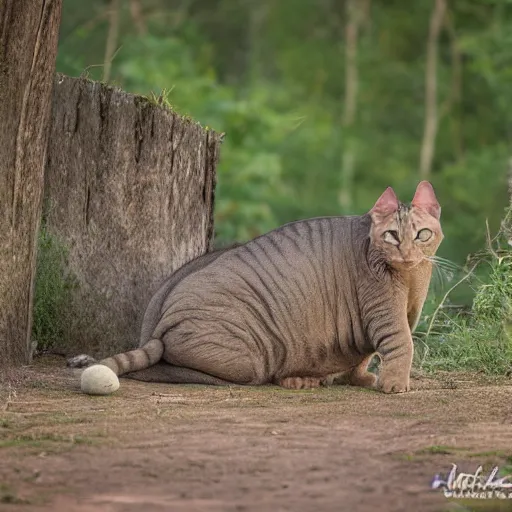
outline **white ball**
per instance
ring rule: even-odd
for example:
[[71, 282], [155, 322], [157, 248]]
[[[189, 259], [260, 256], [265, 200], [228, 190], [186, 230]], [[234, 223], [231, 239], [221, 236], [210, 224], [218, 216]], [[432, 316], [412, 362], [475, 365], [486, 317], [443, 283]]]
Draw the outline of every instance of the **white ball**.
[[88, 367], [84, 370], [81, 376], [81, 388], [82, 392], [92, 395], [108, 395], [118, 390], [120, 386], [119, 380], [116, 374], [109, 367], [99, 364]]

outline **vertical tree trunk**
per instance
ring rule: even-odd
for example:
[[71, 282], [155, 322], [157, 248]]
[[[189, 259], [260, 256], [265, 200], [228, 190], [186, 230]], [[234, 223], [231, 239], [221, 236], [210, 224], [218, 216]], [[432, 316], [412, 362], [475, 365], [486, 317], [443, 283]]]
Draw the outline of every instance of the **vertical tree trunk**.
[[459, 47], [459, 43], [453, 20], [453, 14], [446, 10], [444, 26], [450, 38], [451, 66], [451, 89], [446, 108], [443, 114], [450, 114], [451, 129], [453, 138], [454, 148], [454, 155], [459, 161], [463, 159], [464, 155], [462, 132], [462, 110], [460, 107], [462, 100], [462, 91], [463, 71], [462, 54]]
[[145, 20], [142, 11], [140, 0], [130, 0], [130, 12], [135, 26], [137, 30], [139, 36], [145, 35], [147, 32], [147, 28]]
[[262, 33], [268, 15], [269, 5], [263, 0], [259, 0], [256, 2], [252, 3], [250, 7], [248, 28], [247, 32], [248, 42], [248, 83], [249, 87], [262, 77], [262, 44], [264, 37]]
[[31, 361], [30, 338], [32, 319], [32, 299], [37, 241], [49, 120], [61, 10], [61, 0], [0, 0], [0, 118], [2, 126], [0, 133], [0, 365], [21, 365]]
[[365, 15], [369, 13], [370, 0], [346, 0], [345, 48], [345, 89], [343, 102], [344, 106], [342, 120], [343, 135], [342, 148], [341, 179], [341, 189], [339, 195], [339, 202], [344, 212], [350, 211], [352, 206], [352, 195], [353, 181], [356, 153], [354, 137], [350, 133], [355, 123], [357, 108], [358, 80], [357, 52], [358, 48], [358, 36], [361, 24]]
[[437, 66], [438, 40], [446, 9], [446, 4], [445, 0], [436, 0], [431, 14], [427, 46], [427, 59], [425, 77], [425, 119], [423, 140], [421, 149], [420, 164], [420, 175], [422, 179], [428, 179], [430, 175], [435, 151], [435, 141], [438, 127], [437, 104]]
[[116, 47], [118, 39], [119, 30], [120, 0], [111, 0], [109, 8], [109, 27], [107, 37], [105, 52], [102, 82], [108, 82], [110, 79], [112, 61], [116, 51]]

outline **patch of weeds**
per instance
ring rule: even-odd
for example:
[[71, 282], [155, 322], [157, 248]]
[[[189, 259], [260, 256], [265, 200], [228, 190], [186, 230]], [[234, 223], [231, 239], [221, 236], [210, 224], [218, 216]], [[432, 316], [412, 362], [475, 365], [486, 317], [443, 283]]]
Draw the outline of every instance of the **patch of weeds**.
[[51, 423], [52, 425], [69, 424], [85, 424], [93, 422], [92, 418], [88, 417], [76, 417], [68, 415], [60, 415], [50, 418], [48, 423]]
[[[68, 250], [59, 239], [48, 231], [44, 216], [38, 238], [38, 252], [35, 283], [34, 306], [32, 337], [37, 343], [37, 352], [43, 352], [52, 348], [62, 339], [65, 322], [62, 312], [65, 308], [64, 305], [69, 301], [72, 289], [76, 287], [76, 281], [66, 270], [67, 266]], [[37, 383], [32, 384], [37, 387]]]
[[6, 484], [0, 484], [0, 503], [9, 504], [25, 504], [28, 502], [18, 497], [16, 493], [11, 487]]
[[163, 107], [168, 110], [173, 111], [172, 105], [169, 99], [170, 94], [171, 94], [174, 87], [170, 89], [163, 88], [158, 96], [152, 90], [148, 96], [143, 96], [143, 98], [149, 102], [149, 103]]
[[82, 445], [91, 445], [95, 443], [96, 442], [92, 439], [87, 437], [81, 436], [72, 436], [71, 440], [73, 444]]
[[418, 457], [411, 453], [400, 453], [402, 454], [398, 454], [394, 455], [394, 458], [398, 460], [409, 462], [419, 461]]
[[[422, 329], [414, 335], [417, 346], [414, 365], [428, 371], [445, 370], [468, 370], [497, 375], [512, 375], [512, 250], [507, 226], [512, 226], [512, 210], [508, 210], [502, 229], [492, 241], [488, 236], [488, 248], [475, 256], [468, 263], [469, 268], [462, 277], [446, 293], [431, 315], [423, 320]], [[475, 293], [471, 311], [454, 313], [449, 303], [450, 293], [463, 282], [469, 282]]]
[[445, 508], [443, 512], [510, 512], [510, 505], [507, 500], [495, 500], [459, 499], [461, 498], [452, 501], [451, 506]]
[[12, 421], [7, 418], [0, 418], [0, 428], [10, 429], [13, 426]]
[[496, 458], [506, 458], [507, 456], [503, 451], [497, 450], [492, 450], [490, 451], [480, 452], [476, 453], [472, 453], [468, 454], [468, 457], [473, 458], [495, 457]]
[[0, 440], [0, 448], [17, 447], [43, 448], [53, 444], [77, 445], [84, 444], [94, 444], [94, 439], [78, 435], [68, 435], [68, 436], [49, 433], [43, 433], [41, 434], [20, 434], [12, 436], [10, 439]]
[[415, 415], [409, 412], [397, 411], [398, 412], [394, 412], [391, 416], [397, 418], [411, 418], [415, 417]]
[[34, 380], [27, 383], [27, 387], [37, 389], [49, 389], [50, 387], [50, 385], [48, 383], [41, 380]]
[[[499, 472], [502, 477], [512, 475], [512, 456], [510, 456], [510, 455], [506, 457], [505, 465], [501, 467]], [[510, 478], [511, 482], [512, 480], [512, 476]]]
[[420, 455], [426, 455], [430, 454], [435, 455], [441, 454], [446, 455], [452, 455], [458, 452], [464, 451], [464, 449], [460, 448], [441, 445], [431, 445], [433, 446], [426, 447], [416, 451], [415, 454]]

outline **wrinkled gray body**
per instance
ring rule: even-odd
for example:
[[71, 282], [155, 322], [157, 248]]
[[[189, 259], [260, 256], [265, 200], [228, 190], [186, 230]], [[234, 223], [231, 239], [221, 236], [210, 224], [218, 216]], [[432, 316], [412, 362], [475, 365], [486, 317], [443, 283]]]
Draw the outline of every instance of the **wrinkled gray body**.
[[[388, 315], [397, 302], [390, 273], [378, 254], [371, 254], [369, 247], [370, 216], [334, 217], [313, 219], [291, 223], [235, 248], [207, 254], [190, 263], [171, 276], [154, 296], [147, 309], [141, 334], [141, 347], [151, 338], [161, 339], [164, 345], [163, 360], [171, 365], [198, 371], [225, 381], [243, 384], [259, 384], [276, 381], [284, 377], [305, 375], [322, 378], [349, 370], [378, 349], [379, 342], [395, 334], [396, 328]], [[147, 380], [137, 372], [128, 376]]]
[[221, 249], [207, 253], [191, 261], [176, 271], [162, 283], [157, 291], [150, 300], [145, 312], [141, 328], [139, 343], [139, 347], [144, 346], [151, 338], [162, 315], [162, 309], [164, 302], [173, 288], [185, 277], [209, 264], [222, 254], [225, 250]]

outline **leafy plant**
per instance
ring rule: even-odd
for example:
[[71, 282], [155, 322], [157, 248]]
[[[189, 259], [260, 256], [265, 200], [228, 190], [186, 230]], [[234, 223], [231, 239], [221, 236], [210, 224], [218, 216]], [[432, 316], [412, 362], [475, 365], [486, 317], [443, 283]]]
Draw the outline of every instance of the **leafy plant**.
[[[504, 227], [496, 238], [489, 241], [487, 250], [475, 256], [472, 266], [444, 297], [423, 325], [423, 332], [417, 333], [418, 348], [416, 362], [420, 367], [433, 370], [437, 369], [450, 370], [462, 369], [482, 371], [489, 374], [509, 374], [512, 370], [512, 255]], [[446, 307], [449, 294], [459, 283], [473, 278], [475, 295], [471, 309], [467, 312], [451, 313]], [[483, 278], [477, 278], [475, 271], [479, 265], [488, 267], [488, 274]], [[510, 211], [505, 218], [506, 224], [511, 215]]]
[[37, 351], [41, 352], [51, 349], [53, 344], [60, 340], [62, 336], [65, 319], [62, 313], [64, 303], [69, 299], [71, 290], [76, 286], [75, 281], [71, 275], [67, 274], [66, 263], [68, 252], [65, 246], [53, 235], [47, 229], [43, 222], [39, 234], [37, 264], [34, 301], [32, 337], [37, 343]]

